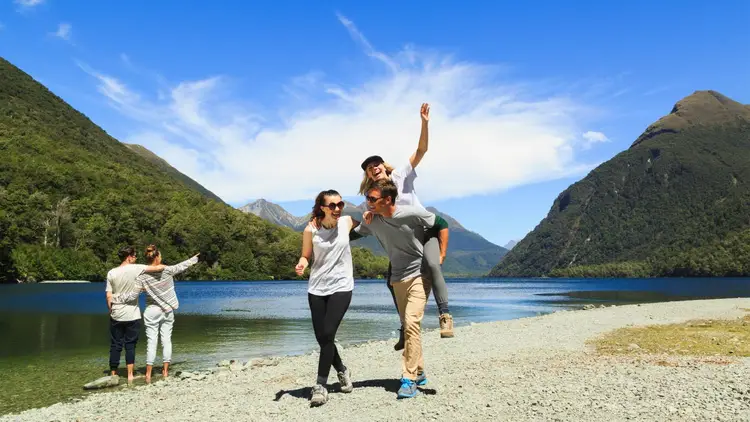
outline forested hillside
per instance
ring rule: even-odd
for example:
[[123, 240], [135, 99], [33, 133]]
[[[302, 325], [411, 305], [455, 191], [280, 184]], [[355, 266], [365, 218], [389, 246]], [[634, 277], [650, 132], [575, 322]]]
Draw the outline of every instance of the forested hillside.
[[572, 185], [558, 196], [545, 219], [507, 254], [491, 272], [492, 276], [601, 276], [750, 275], [747, 247], [742, 244], [750, 227], [750, 108], [713, 91], [699, 91], [678, 102], [671, 113], [650, 126], [629, 148], [595, 169], [582, 180]]
[[[117, 264], [116, 251], [124, 245], [134, 245], [140, 250], [151, 242], [162, 248], [166, 262], [176, 262], [200, 251], [203, 262], [186, 273], [186, 277], [194, 279], [243, 279], [296, 278], [293, 269], [298, 259], [301, 237], [299, 233], [266, 222], [256, 216], [243, 213], [219, 201], [216, 196], [145, 149], [122, 144], [21, 70], [0, 57], [0, 208], [0, 280], [5, 282], [68, 279], [101, 280], [109, 267]], [[363, 250], [357, 253], [356, 268], [370, 270], [357, 276], [374, 276], [383, 273], [387, 267], [385, 260]]]

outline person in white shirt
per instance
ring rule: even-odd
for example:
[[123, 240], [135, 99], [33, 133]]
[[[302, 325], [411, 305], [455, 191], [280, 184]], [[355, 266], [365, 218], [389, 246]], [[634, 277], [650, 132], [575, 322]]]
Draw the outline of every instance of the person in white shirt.
[[349, 240], [350, 232], [360, 223], [348, 216], [341, 216], [345, 205], [339, 193], [334, 190], [328, 190], [320, 193], [315, 200], [310, 221], [303, 233], [303, 240], [301, 256], [295, 268], [297, 274], [301, 276], [309, 265], [310, 271], [308, 286], [308, 299], [315, 335], [320, 347], [320, 351], [316, 383], [312, 390], [311, 405], [318, 406], [327, 402], [328, 393], [326, 386], [331, 366], [336, 370], [342, 392], [349, 393], [353, 389], [350, 371], [344, 364], [334, 342], [337, 330], [350, 304], [354, 286], [353, 267]]
[[[423, 103], [420, 112], [422, 123], [421, 131], [417, 149], [402, 168], [396, 169], [383, 160], [382, 156], [374, 155], [369, 157], [360, 164], [364, 173], [359, 192], [364, 196], [379, 180], [390, 180], [398, 187], [398, 194], [395, 205], [404, 205], [424, 208], [415, 191], [416, 168], [421, 161], [428, 149], [429, 104]], [[448, 291], [441, 267], [445, 258], [448, 245], [449, 231], [447, 224], [441, 224], [439, 229], [433, 228], [426, 228], [422, 233], [418, 233], [419, 239], [424, 246], [425, 277], [431, 281], [435, 299], [439, 313], [440, 332], [441, 338], [450, 338], [454, 337], [453, 328], [453, 319], [448, 306]], [[403, 327], [401, 327], [399, 340], [394, 348], [399, 351], [404, 348], [404, 338]], [[368, 211], [362, 217], [366, 225], [372, 219], [372, 214]], [[396, 300], [392, 286], [388, 284], [395, 304]], [[390, 278], [390, 266], [386, 281]]]
[[111, 269], [107, 274], [105, 291], [107, 304], [110, 316], [110, 356], [109, 360], [111, 375], [117, 375], [122, 349], [125, 348], [128, 382], [132, 382], [134, 378], [135, 349], [138, 339], [141, 326], [141, 315], [137, 295], [131, 300], [120, 303], [113, 303], [113, 296], [141, 291], [136, 285], [136, 278], [145, 272], [160, 272], [167, 266], [161, 265], [155, 265], [149, 266], [136, 263], [136, 253], [134, 248], [129, 246], [121, 249], [118, 253], [121, 263], [118, 267]]

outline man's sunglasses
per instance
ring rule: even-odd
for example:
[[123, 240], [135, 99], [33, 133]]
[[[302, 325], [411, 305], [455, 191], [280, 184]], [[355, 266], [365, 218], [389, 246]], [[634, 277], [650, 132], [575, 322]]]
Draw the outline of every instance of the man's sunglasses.
[[378, 197], [366, 196], [367, 201], [373, 203], [377, 202], [380, 199], [382, 199], [382, 197]]
[[341, 209], [342, 211], [345, 207], [345, 203], [342, 201], [338, 203], [331, 203], [323, 206], [328, 208], [332, 211], [333, 211], [337, 208]]

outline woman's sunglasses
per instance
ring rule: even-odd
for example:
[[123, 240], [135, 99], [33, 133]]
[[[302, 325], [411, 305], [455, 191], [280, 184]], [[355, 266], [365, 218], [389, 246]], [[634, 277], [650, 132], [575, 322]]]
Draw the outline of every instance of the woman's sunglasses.
[[322, 206], [325, 207], [326, 207], [333, 211], [337, 208], [343, 210], [345, 206], [345, 203], [342, 201], [338, 203], [332, 203], [325, 205]]

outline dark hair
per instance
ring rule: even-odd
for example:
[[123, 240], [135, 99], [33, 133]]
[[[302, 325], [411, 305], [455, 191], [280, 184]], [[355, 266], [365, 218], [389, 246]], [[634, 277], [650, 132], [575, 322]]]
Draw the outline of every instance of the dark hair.
[[316, 225], [319, 226], [321, 221], [325, 216], [325, 212], [321, 208], [325, 203], [325, 197], [330, 196], [342, 196], [335, 190], [331, 189], [329, 190], [321, 191], [317, 196], [313, 207], [311, 216], [310, 221], [315, 221]]
[[125, 261], [128, 257], [136, 255], [135, 254], [135, 249], [131, 246], [121, 248], [118, 252], [118, 256], [120, 260], [121, 261]]
[[385, 179], [381, 179], [373, 184], [370, 188], [370, 190], [378, 190], [383, 198], [387, 197], [391, 197], [391, 202], [395, 204], [398, 194], [398, 189], [392, 180]]
[[145, 254], [146, 261], [150, 264], [159, 256], [160, 256], [160, 253], [156, 246], [152, 244], [153, 245], [149, 245], [146, 249]]

